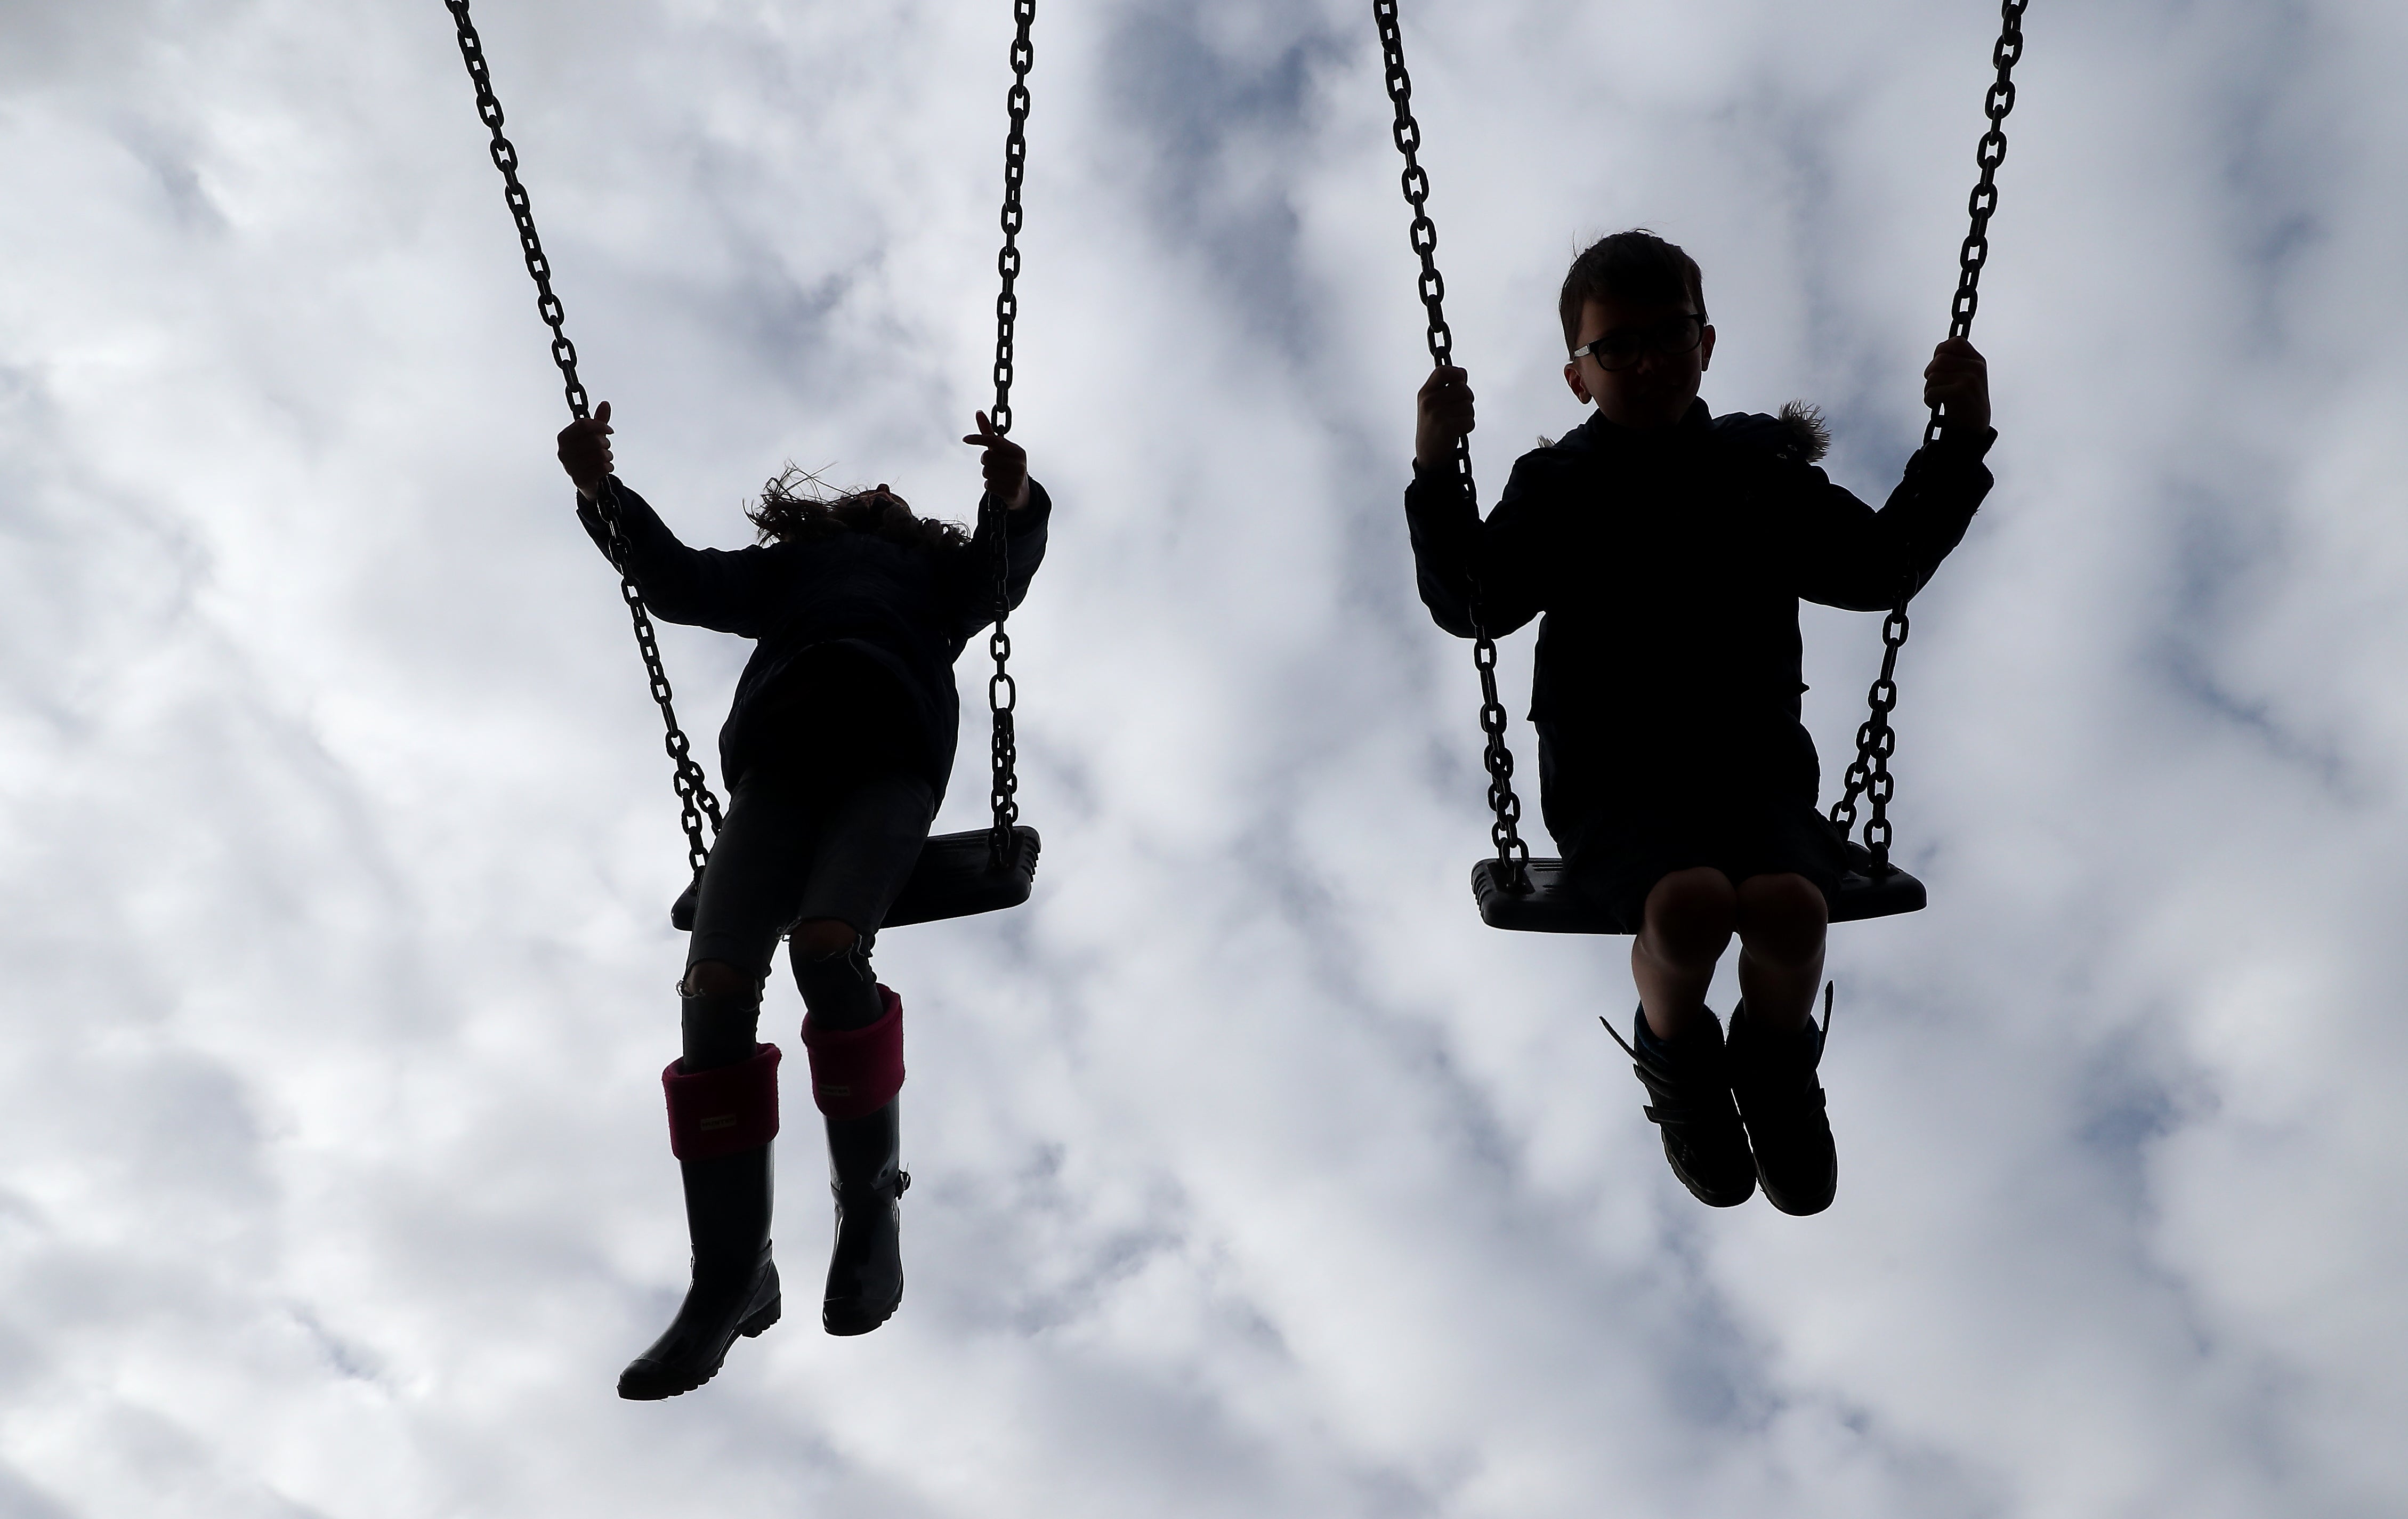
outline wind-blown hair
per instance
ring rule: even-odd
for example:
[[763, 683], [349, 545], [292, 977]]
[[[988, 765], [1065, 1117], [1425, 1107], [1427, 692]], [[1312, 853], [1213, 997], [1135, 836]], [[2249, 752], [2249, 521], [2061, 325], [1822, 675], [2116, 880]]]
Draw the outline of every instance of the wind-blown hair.
[[819, 475], [789, 463], [779, 475], [764, 482], [757, 503], [747, 508], [746, 515], [756, 528], [760, 542], [807, 543], [848, 532], [867, 533], [904, 546], [941, 555], [968, 550], [971, 537], [957, 523], [919, 517], [883, 490], [832, 491]]

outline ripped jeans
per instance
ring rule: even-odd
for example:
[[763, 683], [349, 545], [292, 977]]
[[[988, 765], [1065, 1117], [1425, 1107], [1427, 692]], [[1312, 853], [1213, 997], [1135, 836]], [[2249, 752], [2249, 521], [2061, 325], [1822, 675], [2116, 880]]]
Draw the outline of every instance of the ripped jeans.
[[766, 981], [778, 939], [798, 922], [829, 918], [848, 924], [859, 936], [851, 950], [815, 961], [796, 949], [790, 956], [797, 983], [813, 1020], [831, 1029], [859, 1028], [876, 1021], [882, 1010], [868, 960], [877, 929], [917, 863], [936, 810], [931, 788], [917, 776], [895, 772], [835, 781], [808, 777], [757, 764], [738, 783], [703, 876], [687, 958], [688, 968], [705, 959], [724, 962]]

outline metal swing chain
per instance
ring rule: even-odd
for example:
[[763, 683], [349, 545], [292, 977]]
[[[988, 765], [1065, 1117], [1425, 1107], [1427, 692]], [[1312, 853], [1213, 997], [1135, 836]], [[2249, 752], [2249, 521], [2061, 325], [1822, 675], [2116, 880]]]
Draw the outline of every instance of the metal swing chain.
[[[652, 621], [628, 567], [628, 548], [614, 482], [607, 479], [595, 505], [603, 526], [608, 556], [621, 576], [621, 594], [629, 612], [652, 695], [662, 714], [692, 868], [698, 879], [722, 820], [721, 809], [678, 721]], [[468, 0], [444, 0], [456, 22], [459, 48], [476, 92], [478, 112], [492, 133], [490, 155], [504, 179], [506, 199], [517, 225], [527, 269], [538, 291], [538, 311], [552, 333], [552, 355], [563, 377], [567, 406], [574, 420], [589, 418], [588, 395], [578, 376], [576, 349], [564, 332], [565, 311], [551, 284], [551, 272], [532, 218], [530, 198], [519, 178], [517, 152], [503, 132], [504, 115], [493, 90], [480, 37], [470, 19]]]
[[[1031, 102], [1025, 80], [1033, 65], [1032, 30], [1036, 0], [1014, 0], [1016, 32], [1010, 53], [1014, 80], [1006, 97], [1010, 122], [1006, 144], [1004, 191], [1000, 221], [1004, 237], [997, 263], [1001, 284], [996, 306], [997, 329], [993, 374], [995, 397], [989, 418], [995, 434], [1009, 435], [1011, 423], [1010, 393], [1013, 378], [1017, 279], [1022, 264], [1016, 239], [1023, 224], [1022, 193], [1025, 156], [1025, 127]], [[986, 686], [992, 726], [991, 856], [997, 868], [1009, 864], [1014, 849], [1013, 827], [1018, 818], [1015, 731], [1016, 682], [1006, 668], [1011, 647], [1006, 624], [1010, 609], [1009, 542], [1006, 504], [989, 499], [995, 564], [995, 615], [989, 643], [995, 668]]]
[[[1405, 165], [1401, 178], [1404, 198], [1412, 211], [1410, 240], [1421, 262], [1419, 291], [1427, 317], [1426, 346], [1435, 365], [1452, 365], [1452, 332], [1442, 313], [1444, 280], [1435, 263], [1436, 231], [1426, 207], [1430, 182], [1417, 157], [1422, 134], [1411, 108], [1412, 85], [1403, 56], [1397, 0], [1373, 0], [1373, 11], [1383, 50], [1386, 89], [1395, 109], [1393, 138]], [[1490, 779], [1489, 800], [1493, 811], [1492, 838], [1509, 890], [1526, 891], [1529, 849], [1517, 829], [1523, 808], [1512, 783], [1513, 760], [1505, 739], [1508, 714], [1498, 696], [1497, 680], [1498, 648], [1480, 615], [1478, 585], [1475, 579], [1471, 605], [1475, 662], [1482, 686], [1481, 727], [1486, 738], [1484, 759]], [[1463, 494], [1477, 512], [1469, 437], [1457, 438], [1452, 466]]]
[[[1876, 876], [1887, 873], [1892, 829], [1886, 814], [1895, 785], [1889, 767], [1897, 738], [1889, 719], [1899, 695], [1894, 677], [1898, 655], [1909, 633], [1907, 606], [1914, 593], [1911, 587], [1885, 620], [1883, 637], [1885, 651], [1880, 674], [1869, 691], [1870, 716], [1858, 730], [1856, 757], [1845, 772], [1843, 794], [1828, 814], [1843, 835], [1855, 826], [1858, 795], [1867, 795], [1871, 807], [1864, 830], [1864, 842], [1874, 862]], [[1978, 282], [1988, 253], [1987, 227], [1999, 203], [1995, 177], [2007, 152], [2003, 123], [2016, 100], [2012, 73], [2023, 51], [2022, 19], [2029, 0], [2001, 0], [2001, 33], [1992, 53], [1996, 76], [1985, 95], [1985, 112], [1990, 125], [1977, 145], [1978, 183], [1969, 198], [1970, 230], [1961, 246], [1959, 283], [1952, 306], [1949, 338], [1968, 337], [1979, 302]], [[1927, 448], [1940, 441], [1945, 421], [1942, 406], [1932, 407], [1922, 443]]]

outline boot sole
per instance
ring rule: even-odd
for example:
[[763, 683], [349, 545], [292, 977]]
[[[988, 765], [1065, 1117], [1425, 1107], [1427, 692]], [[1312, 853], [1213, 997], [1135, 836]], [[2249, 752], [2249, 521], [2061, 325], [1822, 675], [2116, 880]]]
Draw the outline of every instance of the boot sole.
[[[1811, 1180], [1809, 1189], [1797, 1189], [1777, 1184], [1769, 1171], [1784, 1168], [1786, 1157], [1795, 1155], [1798, 1145], [1783, 1141], [1792, 1139], [1794, 1135], [1776, 1133], [1767, 1136], [1773, 1142], [1769, 1146], [1759, 1141], [1758, 1129], [1773, 1125], [1761, 1123], [1746, 1126], [1752, 1153], [1756, 1154], [1756, 1184], [1768, 1202], [1780, 1211], [1792, 1216], [1811, 1216], [1829, 1209], [1836, 1196], [1837, 1175], [1836, 1148], [1826, 1131], [1811, 1140], [1812, 1149], [1830, 1154], [1828, 1170]], [[1776, 1165], [1769, 1168], [1762, 1158], [1768, 1148], [1776, 1157]]]
[[889, 1320], [899, 1308], [902, 1294], [898, 1291], [897, 1296], [873, 1317], [860, 1317], [831, 1315], [824, 1306], [823, 1326], [824, 1332], [831, 1336], [846, 1338], [865, 1335], [873, 1331]]
[[[695, 1390], [712, 1381], [724, 1365], [725, 1353], [723, 1349], [721, 1355], [710, 1367], [690, 1380], [673, 1382], [666, 1380], [648, 1383], [642, 1379], [633, 1379], [633, 1367], [624, 1373], [618, 1385], [618, 1396], [626, 1400], [662, 1400]], [[738, 1324], [737, 1338], [756, 1338], [780, 1322], [782, 1312], [781, 1294]]]
[[781, 1297], [773, 1298], [770, 1302], [738, 1325], [738, 1335], [743, 1338], [756, 1338], [780, 1322], [782, 1315], [782, 1302]]
[[697, 1378], [681, 1383], [661, 1382], [657, 1383], [633, 1382], [629, 1373], [623, 1373], [618, 1387], [618, 1396], [626, 1400], [664, 1400], [697, 1389], [714, 1378], [724, 1363], [724, 1354], [721, 1363], [712, 1367]]
[[[1760, 1181], [1760, 1168], [1742, 1137], [1741, 1154], [1746, 1159], [1743, 1167], [1735, 1160], [1726, 1168], [1729, 1175], [1721, 1188], [1684, 1163], [1667, 1135], [1662, 1145], [1668, 1168], [1698, 1201], [1713, 1208], [1728, 1208], [1742, 1205], [1756, 1194]], [[1652, 1116], [1656, 1111], [1651, 1107], [1647, 1111]]]
[[1693, 1197], [1706, 1206], [1720, 1209], [1738, 1207], [1749, 1201], [1758, 1189], [1752, 1184], [1747, 1190], [1731, 1195], [1712, 1194], [1676, 1173], [1676, 1179], [1682, 1180]]
[[1836, 1197], [1836, 1175], [1834, 1173], [1830, 1189], [1822, 1193], [1819, 1198], [1809, 1201], [1795, 1199], [1778, 1191], [1759, 1179], [1759, 1186], [1765, 1197], [1776, 1210], [1792, 1216], [1811, 1216], [1828, 1210]]

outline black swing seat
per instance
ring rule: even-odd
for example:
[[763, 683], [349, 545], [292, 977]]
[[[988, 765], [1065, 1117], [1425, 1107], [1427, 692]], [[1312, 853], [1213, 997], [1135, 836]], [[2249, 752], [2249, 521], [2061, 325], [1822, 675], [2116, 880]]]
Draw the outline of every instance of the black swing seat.
[[972, 915], [1020, 906], [1030, 897], [1039, 853], [1039, 836], [1033, 826], [1014, 826], [1011, 854], [998, 867], [990, 849], [990, 828], [932, 837], [924, 844], [914, 872], [884, 919], [883, 928]]
[[[1625, 922], [1570, 886], [1561, 859], [1532, 858], [1526, 862], [1529, 890], [1516, 893], [1508, 886], [1499, 862], [1490, 857], [1473, 867], [1471, 885], [1483, 922], [1494, 928], [1517, 931], [1620, 935], [1637, 933], [1640, 924]], [[1869, 851], [1853, 840], [1847, 844], [1848, 867], [1829, 897], [1830, 920], [1835, 923], [1864, 920], [1920, 910], [1928, 905], [1927, 889], [1917, 878], [1895, 867], [1879, 875]]]
[[[990, 849], [991, 829], [983, 829], [929, 837], [913, 871], [881, 926], [888, 928], [972, 915], [1016, 907], [1030, 897], [1040, 848], [1039, 833], [1030, 826], [1015, 826], [1010, 856], [998, 867]], [[671, 907], [671, 922], [679, 931], [692, 931], [699, 885], [692, 882]]]

